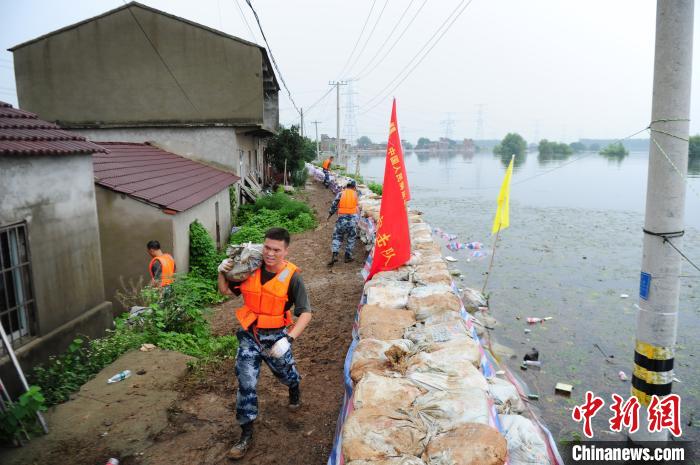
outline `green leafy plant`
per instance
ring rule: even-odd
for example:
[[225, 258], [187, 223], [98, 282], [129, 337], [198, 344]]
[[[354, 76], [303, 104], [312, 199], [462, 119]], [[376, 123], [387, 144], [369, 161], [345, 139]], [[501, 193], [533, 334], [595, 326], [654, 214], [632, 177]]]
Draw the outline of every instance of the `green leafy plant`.
[[6, 409], [0, 413], [0, 443], [11, 443], [15, 441], [21, 441], [23, 436], [28, 437], [41, 433], [42, 429], [36, 418], [36, 412], [46, 411], [45, 399], [41, 392], [41, 388], [33, 385], [24, 393], [11, 405], [6, 405]]
[[217, 268], [219, 264], [224, 257], [217, 250], [213, 240], [207, 231], [199, 221], [196, 220], [190, 224], [190, 273], [194, 275], [199, 276], [215, 281], [217, 278]]
[[383, 184], [375, 183], [376, 182], [371, 182], [368, 184], [368, 188], [374, 193], [381, 196], [383, 191]]

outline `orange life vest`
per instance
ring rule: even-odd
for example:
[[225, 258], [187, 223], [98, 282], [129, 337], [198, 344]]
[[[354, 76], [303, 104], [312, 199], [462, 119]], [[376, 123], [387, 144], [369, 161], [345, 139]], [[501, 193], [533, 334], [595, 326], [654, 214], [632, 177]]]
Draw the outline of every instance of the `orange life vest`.
[[261, 279], [261, 269], [256, 270], [250, 277], [241, 284], [240, 288], [244, 301], [244, 305], [236, 310], [236, 317], [243, 328], [247, 330], [254, 322], [259, 329], [271, 329], [287, 327], [293, 323], [291, 312], [284, 309], [288, 299], [288, 289], [293, 275], [298, 269], [293, 263], [287, 262], [284, 268], [276, 275], [262, 286]]
[[338, 215], [356, 214], [358, 211], [358, 197], [357, 192], [353, 189], [346, 188], [348, 189], [344, 189], [341, 195], [338, 207]]
[[323, 163], [322, 166], [324, 170], [329, 170], [331, 165], [331, 161], [330, 159], [326, 159]]
[[[160, 256], [153, 258], [149, 265], [149, 271], [153, 283], [161, 287], [169, 285], [174, 281], [173, 276], [175, 272], [175, 262], [172, 256], [166, 253], [165, 253]], [[156, 280], [152, 268], [155, 261], [159, 261], [161, 265], [161, 274], [159, 283]]]

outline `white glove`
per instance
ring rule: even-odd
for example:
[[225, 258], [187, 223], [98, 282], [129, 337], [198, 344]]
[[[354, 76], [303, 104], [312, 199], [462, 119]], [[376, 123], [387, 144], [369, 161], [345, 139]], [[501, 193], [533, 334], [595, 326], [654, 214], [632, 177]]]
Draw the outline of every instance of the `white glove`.
[[218, 272], [225, 273], [232, 270], [234, 265], [234, 263], [232, 259], [228, 258], [225, 258], [218, 267]]
[[269, 351], [270, 355], [274, 358], [280, 358], [284, 356], [286, 352], [290, 349], [291, 345], [289, 341], [286, 337], [283, 337], [274, 344]]

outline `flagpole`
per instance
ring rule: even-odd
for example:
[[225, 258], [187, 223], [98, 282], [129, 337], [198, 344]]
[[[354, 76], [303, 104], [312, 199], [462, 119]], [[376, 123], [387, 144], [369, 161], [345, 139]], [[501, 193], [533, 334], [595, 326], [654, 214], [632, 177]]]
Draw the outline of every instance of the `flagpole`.
[[492, 268], [493, 266], [496, 249], [497, 244], [499, 237], [501, 228], [500, 225], [499, 225], [493, 245], [492, 250], [492, 254], [489, 266], [484, 284], [482, 288], [481, 293], [484, 294], [488, 281], [489, 277], [491, 274]]

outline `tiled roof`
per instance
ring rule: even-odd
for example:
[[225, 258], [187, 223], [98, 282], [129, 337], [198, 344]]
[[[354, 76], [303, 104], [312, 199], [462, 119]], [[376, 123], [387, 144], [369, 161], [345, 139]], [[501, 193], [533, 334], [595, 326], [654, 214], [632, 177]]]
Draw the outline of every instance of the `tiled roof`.
[[8, 103], [0, 102], [0, 154], [5, 155], [60, 155], [80, 153], [87, 154], [106, 151], [101, 147], [88, 141], [83, 137], [61, 129], [58, 125], [38, 119], [36, 114], [14, 108]]
[[239, 180], [238, 176], [174, 154], [163, 150], [149, 144], [109, 142], [100, 142], [101, 147], [107, 149], [107, 153], [97, 154], [93, 157], [94, 174], [96, 183], [101, 186], [163, 208], [179, 212], [184, 211], [208, 199]]

